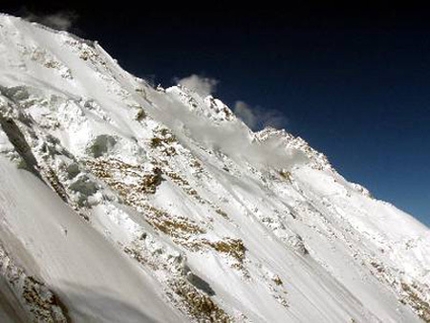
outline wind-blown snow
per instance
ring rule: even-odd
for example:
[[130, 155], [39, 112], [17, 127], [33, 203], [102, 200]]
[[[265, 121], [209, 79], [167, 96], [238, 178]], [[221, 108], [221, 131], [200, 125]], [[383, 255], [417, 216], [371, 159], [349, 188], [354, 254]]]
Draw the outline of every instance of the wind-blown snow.
[[255, 134], [219, 100], [209, 95], [205, 97], [181, 85], [156, 89], [125, 71], [97, 44], [12, 17], [3, 15], [0, 22], [0, 320], [139, 322], [201, 321], [234, 322], [407, 322], [430, 321], [430, 230], [410, 216], [387, 203], [375, 200], [365, 188], [347, 181], [333, 169], [325, 156], [311, 148], [305, 141], [286, 132], [268, 128]]

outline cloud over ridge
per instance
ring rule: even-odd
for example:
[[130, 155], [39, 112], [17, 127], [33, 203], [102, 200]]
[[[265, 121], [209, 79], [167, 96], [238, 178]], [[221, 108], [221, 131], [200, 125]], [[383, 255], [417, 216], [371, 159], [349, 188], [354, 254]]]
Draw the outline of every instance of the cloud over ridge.
[[49, 14], [37, 14], [27, 11], [26, 12], [23, 17], [23, 19], [33, 22], [39, 23], [51, 28], [59, 30], [66, 31], [70, 30], [75, 22], [78, 18], [78, 15], [76, 13], [69, 11], [60, 11], [55, 13]]
[[215, 79], [202, 76], [195, 74], [190, 75], [190, 76], [179, 79], [180, 78], [175, 78], [174, 81], [179, 84], [198, 94], [203, 97], [210, 95], [216, 92], [216, 88], [219, 81]]
[[253, 107], [243, 101], [239, 100], [235, 102], [233, 110], [237, 117], [241, 119], [247, 126], [253, 130], [258, 130], [262, 129], [266, 127], [283, 128], [288, 124], [288, 120], [283, 113], [277, 110], [271, 109], [264, 109], [260, 107]]

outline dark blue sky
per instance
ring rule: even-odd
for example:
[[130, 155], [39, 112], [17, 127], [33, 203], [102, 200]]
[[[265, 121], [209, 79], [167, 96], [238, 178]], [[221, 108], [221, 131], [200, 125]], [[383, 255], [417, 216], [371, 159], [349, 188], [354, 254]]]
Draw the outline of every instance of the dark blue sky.
[[363, 184], [378, 198], [392, 203], [430, 225], [430, 98], [430, 24], [427, 14], [429, 8], [403, 8], [366, 6], [345, 8], [297, 4], [283, 8], [267, 3], [265, 8], [259, 7], [233, 8], [229, 5], [218, 3], [198, 7], [184, 2], [176, 5], [145, 3], [143, 9], [116, 5], [79, 4], [36, 1], [19, 4], [15, 1], [2, 10], [20, 15], [28, 11], [40, 15], [66, 9], [75, 13], [75, 19], [72, 31], [84, 37], [99, 41], [128, 71], [166, 86], [172, 85], [172, 78], [198, 74], [219, 80], [216, 96], [232, 107], [238, 99], [266, 111], [278, 110], [287, 118], [286, 129], [296, 135], [300, 135], [314, 147], [327, 155], [337, 170], [349, 180]]

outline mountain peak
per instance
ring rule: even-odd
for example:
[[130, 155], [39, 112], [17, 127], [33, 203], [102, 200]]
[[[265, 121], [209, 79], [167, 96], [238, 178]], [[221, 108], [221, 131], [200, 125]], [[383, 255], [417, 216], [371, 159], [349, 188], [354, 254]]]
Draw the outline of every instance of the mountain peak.
[[221, 123], [231, 121], [237, 121], [237, 119], [232, 111], [223, 102], [216, 98], [211, 95], [202, 96], [202, 95], [191, 89], [189, 89], [185, 86], [179, 84], [177, 85], [166, 89], [166, 92], [177, 97], [182, 103], [189, 107], [189, 109], [198, 115], [209, 119], [216, 123]]
[[9, 16], [0, 16], [0, 240], [0, 320], [54, 322], [82, 321], [245, 322], [417, 322], [430, 320], [429, 292], [430, 278], [430, 230], [390, 204], [373, 199], [365, 188], [347, 181], [332, 167], [325, 156], [315, 150], [304, 140], [285, 131], [270, 128], [254, 133], [223, 103], [212, 96], [203, 96], [181, 85], [158, 89], [125, 71], [96, 43], [85, 41], [64, 32], [58, 32]]

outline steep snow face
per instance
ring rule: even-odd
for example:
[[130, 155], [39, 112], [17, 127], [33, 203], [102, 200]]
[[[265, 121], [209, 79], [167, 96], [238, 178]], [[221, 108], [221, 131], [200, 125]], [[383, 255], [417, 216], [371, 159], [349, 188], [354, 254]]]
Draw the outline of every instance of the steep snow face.
[[333, 169], [324, 155], [314, 150], [302, 139], [274, 128], [253, 133], [219, 100], [210, 96], [204, 98], [182, 86], [155, 89], [123, 70], [98, 44], [8, 16], [0, 17], [0, 320], [7, 322], [43, 321], [163, 322], [178, 321], [249, 322], [411, 322], [430, 321], [430, 230], [390, 204], [373, 199], [364, 187], [348, 182]]

